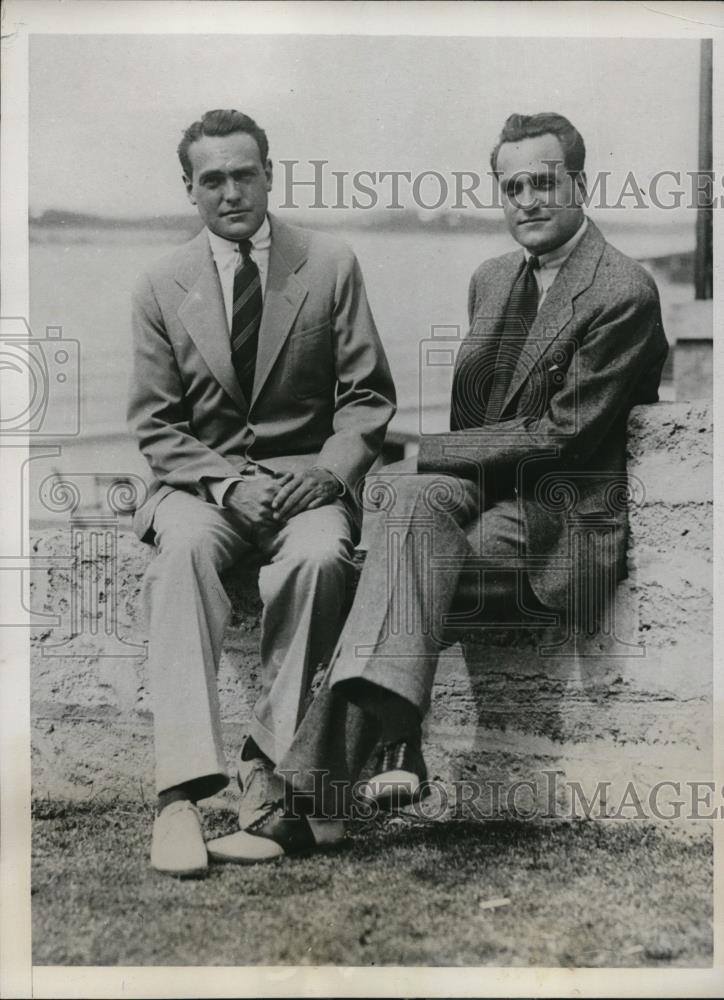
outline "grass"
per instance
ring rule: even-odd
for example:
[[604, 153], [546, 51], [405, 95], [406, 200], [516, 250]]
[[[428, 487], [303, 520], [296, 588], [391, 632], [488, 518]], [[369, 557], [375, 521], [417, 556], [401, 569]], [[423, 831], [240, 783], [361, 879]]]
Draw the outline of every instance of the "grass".
[[[579, 966], [707, 966], [712, 956], [712, 853], [710, 840], [677, 840], [653, 825], [605, 823], [429, 823], [406, 817], [355, 825], [335, 852], [247, 867], [213, 866], [205, 879], [179, 881], [160, 876], [147, 866], [152, 811], [139, 803], [71, 803], [43, 801], [34, 807], [33, 866], [33, 946], [36, 965], [300, 965]], [[207, 837], [233, 831], [233, 813], [205, 812]], [[506, 906], [487, 910], [482, 904], [501, 897], [511, 900]]]

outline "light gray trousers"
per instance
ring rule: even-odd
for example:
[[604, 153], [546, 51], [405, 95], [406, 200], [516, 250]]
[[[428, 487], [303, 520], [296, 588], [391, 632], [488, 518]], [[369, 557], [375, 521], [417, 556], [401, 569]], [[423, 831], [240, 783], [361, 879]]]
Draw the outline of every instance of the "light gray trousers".
[[274, 762], [285, 756], [301, 719], [311, 676], [318, 665], [328, 663], [341, 628], [348, 584], [354, 570], [350, 518], [340, 502], [296, 515], [274, 535], [252, 539], [243, 537], [228, 511], [182, 491], [174, 491], [161, 501], [154, 516], [157, 551], [144, 580], [144, 601], [149, 631], [149, 672], [153, 707], [157, 790], [194, 780], [202, 798], [226, 786], [228, 775], [221, 733], [217, 673], [224, 634], [230, 613], [230, 602], [220, 578], [224, 571], [263, 559], [259, 580], [263, 609], [261, 624], [261, 694], [256, 704], [250, 731], [259, 746]]

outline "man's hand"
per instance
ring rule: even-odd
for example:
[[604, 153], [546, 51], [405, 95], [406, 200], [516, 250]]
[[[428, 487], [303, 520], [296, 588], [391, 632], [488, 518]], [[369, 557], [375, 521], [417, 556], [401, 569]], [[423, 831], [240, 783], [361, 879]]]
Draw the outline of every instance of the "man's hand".
[[246, 478], [230, 487], [226, 495], [224, 505], [238, 520], [245, 529], [271, 529], [275, 531], [280, 527], [272, 505], [280, 489], [285, 489], [293, 478], [293, 473], [285, 473], [280, 476], [262, 475]]
[[332, 502], [340, 495], [340, 483], [332, 473], [319, 467], [312, 467], [298, 474], [288, 474], [289, 480], [281, 485], [272, 504], [275, 520], [285, 521], [303, 511], [317, 508]]

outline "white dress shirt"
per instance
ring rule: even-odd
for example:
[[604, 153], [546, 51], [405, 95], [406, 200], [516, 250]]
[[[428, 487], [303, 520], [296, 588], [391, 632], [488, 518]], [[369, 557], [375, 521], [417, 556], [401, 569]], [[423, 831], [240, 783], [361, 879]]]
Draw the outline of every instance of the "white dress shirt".
[[[230, 337], [232, 327], [234, 278], [240, 257], [238, 243], [224, 239], [207, 229], [207, 234], [221, 286]], [[252, 245], [250, 255], [258, 267], [263, 299], [269, 267], [269, 258], [271, 243], [271, 229], [268, 217], [265, 216], [263, 223], [255, 233], [249, 238]], [[255, 474], [257, 468], [263, 471], [263, 467], [252, 464], [245, 471], [244, 476], [209, 481], [208, 490], [214, 502], [219, 506], [223, 506], [227, 491], [234, 485], [247, 477]], [[341, 496], [346, 492], [346, 487], [340, 478], [332, 473], [338, 482]]]
[[[230, 332], [232, 316], [234, 277], [240, 258], [238, 243], [223, 238], [207, 229], [207, 234], [221, 284], [228, 325]], [[250, 257], [257, 265], [259, 272], [263, 298], [269, 265], [269, 255], [271, 243], [271, 230], [269, 220], [266, 216], [261, 226], [250, 238], [252, 246]]]
[[[207, 235], [221, 285], [228, 327], [230, 336], [232, 326], [234, 277], [240, 258], [240, 251], [237, 243], [221, 237], [207, 229]], [[250, 255], [258, 268], [263, 299], [269, 266], [269, 257], [271, 242], [271, 230], [269, 220], [266, 215], [261, 226], [250, 238], [252, 246]], [[225, 497], [229, 488], [242, 479], [233, 477], [209, 482], [208, 489], [214, 502], [219, 506], [223, 506]]]
[[[582, 224], [573, 236], [565, 243], [549, 252], [538, 255], [539, 266], [534, 272], [539, 292], [538, 306], [539, 310], [546, 295], [563, 264], [585, 233], [587, 228], [587, 218], [584, 217]], [[532, 256], [531, 252], [524, 248], [526, 261]]]

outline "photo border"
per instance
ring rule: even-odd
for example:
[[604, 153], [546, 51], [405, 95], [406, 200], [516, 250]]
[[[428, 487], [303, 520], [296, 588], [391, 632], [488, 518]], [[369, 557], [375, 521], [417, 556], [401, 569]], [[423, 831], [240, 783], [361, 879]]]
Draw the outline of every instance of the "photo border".
[[[28, 39], [30, 34], [194, 34], [237, 33], [492, 36], [714, 38], [714, 171], [724, 176], [722, 123], [724, 9], [717, 3], [618, 4], [614, 3], [502, 3], [218, 2], [114, 2], [110, 0], [7, 0], [3, 7], [2, 180], [2, 315], [29, 316], [28, 253]], [[463, 968], [219, 967], [31, 967], [30, 936], [30, 694], [27, 632], [23, 628], [3, 631], [0, 682], [1, 773], [0, 960], [2, 997], [59, 997], [422, 996], [720, 996], [724, 978], [722, 947], [724, 878], [715, 879], [714, 966], [710, 969], [553, 969]], [[715, 609], [720, 605], [724, 577], [719, 540], [724, 462], [719, 446], [715, 451]], [[722, 213], [715, 214], [714, 253], [714, 331], [724, 330], [722, 308], [724, 273]], [[714, 669], [715, 747], [724, 745], [724, 685], [720, 661]], [[721, 877], [724, 848], [724, 823], [714, 823], [716, 873]], [[724, 387], [724, 364], [720, 348], [714, 351], [715, 387]], [[724, 628], [719, 614], [715, 616], [714, 650], [724, 649]], [[19, 497], [2, 496], [11, 518], [18, 515]], [[0, 573], [0, 598], [17, 582]], [[720, 434], [721, 411], [714, 390], [716, 443]], [[724, 764], [719, 756], [714, 774], [718, 785], [724, 785]]]

